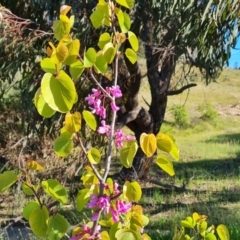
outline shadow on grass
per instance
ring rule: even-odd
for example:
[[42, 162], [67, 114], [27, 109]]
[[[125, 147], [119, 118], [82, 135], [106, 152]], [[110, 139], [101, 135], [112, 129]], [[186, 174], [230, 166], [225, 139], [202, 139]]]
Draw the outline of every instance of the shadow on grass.
[[229, 134], [225, 134], [219, 135], [207, 141], [207, 142], [216, 143], [227, 143], [225, 144], [232, 143], [236, 143], [234, 144], [238, 143], [240, 146], [240, 133], [233, 133]]

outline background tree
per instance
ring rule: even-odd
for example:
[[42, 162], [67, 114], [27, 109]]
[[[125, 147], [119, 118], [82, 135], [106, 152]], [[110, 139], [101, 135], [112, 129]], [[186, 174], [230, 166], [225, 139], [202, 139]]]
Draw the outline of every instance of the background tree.
[[[224, 64], [228, 64], [230, 49], [236, 45], [236, 41], [240, 31], [240, 0], [181, 0], [177, 1], [171, 0], [162, 1], [148, 0], [136, 0], [134, 9], [131, 13], [133, 21], [130, 28], [144, 44], [148, 80], [152, 97], [149, 109], [145, 109], [138, 101], [138, 93], [142, 78], [138, 62], [133, 64], [124, 57], [119, 70], [119, 84], [123, 92], [124, 100], [121, 105], [117, 127], [120, 128], [126, 125], [132, 130], [138, 140], [142, 132], [158, 134], [164, 118], [168, 96], [179, 93], [192, 86], [187, 84], [178, 89], [171, 91], [170, 87], [173, 74], [178, 60], [183, 57], [188, 65], [199, 68], [208, 83], [219, 74]], [[58, 13], [53, 12], [63, 2], [59, 0], [45, 1], [18, 1], [14, 2], [2, 0], [1, 4], [6, 6], [16, 15], [31, 19], [34, 29], [49, 31], [48, 25]], [[69, 1], [63, 3], [73, 6], [73, 13], [77, 19], [75, 27], [76, 37], [81, 38], [81, 54], [88, 45], [97, 45], [98, 39], [95, 29], [90, 26], [89, 17], [94, 11], [93, 7], [97, 1]], [[133, 168], [124, 168], [114, 176], [130, 180], [144, 177], [152, 163], [153, 158], [147, 158], [139, 148], [133, 163]], [[4, 61], [9, 64], [0, 63], [3, 67], [4, 79], [9, 79], [8, 71], [13, 68], [9, 54], [15, 52], [14, 56], [25, 49], [14, 49], [6, 55], [6, 49], [1, 50], [1, 56], [5, 53], [6, 57]], [[43, 54], [44, 40], [40, 39], [37, 44], [32, 41], [31, 46], [34, 52], [34, 56]], [[24, 53], [21, 60], [15, 56], [14, 61], [20, 64], [13, 64], [19, 68], [23, 67], [20, 63], [28, 61], [32, 63], [32, 58], [30, 61]], [[87, 95], [89, 88], [84, 84], [79, 84], [79, 91]], [[90, 79], [89, 73], [85, 72], [81, 77]], [[22, 36], [29, 36], [30, 32], [23, 31]], [[34, 73], [39, 73], [35, 71], [27, 74], [30, 79]], [[84, 103], [79, 103], [76, 107], [84, 108]], [[126, 41], [124, 48], [130, 43]], [[17, 38], [20, 44], [22, 39]], [[28, 82], [27, 87], [33, 83]], [[103, 83], [106, 79], [100, 79]]]

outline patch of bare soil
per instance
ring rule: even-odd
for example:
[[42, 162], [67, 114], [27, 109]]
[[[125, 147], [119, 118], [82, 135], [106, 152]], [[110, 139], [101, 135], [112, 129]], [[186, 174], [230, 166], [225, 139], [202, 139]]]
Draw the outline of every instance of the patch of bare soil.
[[225, 116], [240, 116], [240, 104], [236, 105], [232, 105], [216, 106], [216, 110], [220, 115]]

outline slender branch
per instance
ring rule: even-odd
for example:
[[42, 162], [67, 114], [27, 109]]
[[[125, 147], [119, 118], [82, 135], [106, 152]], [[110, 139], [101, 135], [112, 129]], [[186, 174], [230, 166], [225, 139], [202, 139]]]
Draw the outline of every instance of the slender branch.
[[95, 77], [91, 69], [90, 72], [91, 76], [96, 84], [102, 91], [106, 96], [107, 94], [107, 97], [111, 100], [113, 100], [113, 96], [112, 98], [111, 95], [108, 93], [106, 91], [101, 85], [100, 83], [99, 85], [99, 83]]
[[[96, 175], [100, 182], [101, 180], [102, 182], [102, 177], [98, 171], [93, 164], [89, 161], [88, 161], [90, 165], [93, 170], [94, 174]], [[77, 137], [81, 147], [85, 155], [87, 156], [87, 154], [88, 154], [86, 149], [85, 148], [79, 135], [78, 133], [77, 136]]]
[[181, 93], [187, 89], [189, 89], [189, 88], [197, 86], [197, 84], [194, 83], [186, 85], [181, 88], [177, 90], [169, 91], [167, 93], [168, 96], [176, 95]]
[[31, 184], [30, 186], [27, 182], [24, 182], [22, 178], [18, 179], [23, 183], [27, 185], [26, 186], [30, 188], [32, 191], [38, 202], [41, 208], [43, 205], [43, 204], [38, 195], [34, 188], [34, 186], [33, 188]]

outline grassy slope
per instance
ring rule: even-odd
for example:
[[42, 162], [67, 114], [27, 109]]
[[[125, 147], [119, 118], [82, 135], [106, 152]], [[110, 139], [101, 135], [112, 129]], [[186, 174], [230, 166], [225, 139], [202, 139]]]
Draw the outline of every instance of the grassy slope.
[[[196, 211], [209, 216], [209, 222], [216, 225], [223, 223], [229, 227], [232, 240], [240, 239], [240, 149], [240, 129], [239, 122], [240, 118], [239, 114], [240, 104], [240, 86], [239, 77], [240, 71], [225, 69], [217, 81], [207, 86], [196, 77], [198, 86], [179, 95], [169, 97], [168, 107], [166, 115], [166, 121], [162, 127], [162, 131], [168, 133], [173, 134], [179, 144], [181, 156], [180, 162], [174, 164], [176, 172], [175, 180], [175, 185], [180, 186], [184, 180], [189, 180], [187, 188], [193, 190], [192, 192], [179, 193], [175, 193], [151, 186], [145, 190], [146, 194], [143, 199], [144, 204], [152, 221], [149, 232], [154, 239], [172, 239], [168, 233], [175, 223]], [[171, 111], [172, 107], [179, 104], [185, 105], [190, 118], [190, 122], [189, 127], [182, 129], [176, 127]], [[207, 103], [209, 103], [218, 114], [215, 119], [208, 121], [204, 121], [200, 119], [201, 114], [197, 108]], [[145, 93], [148, 86], [143, 86], [145, 99], [149, 100], [149, 95]], [[167, 182], [171, 182], [170, 178], [163, 176], [160, 181]]]

